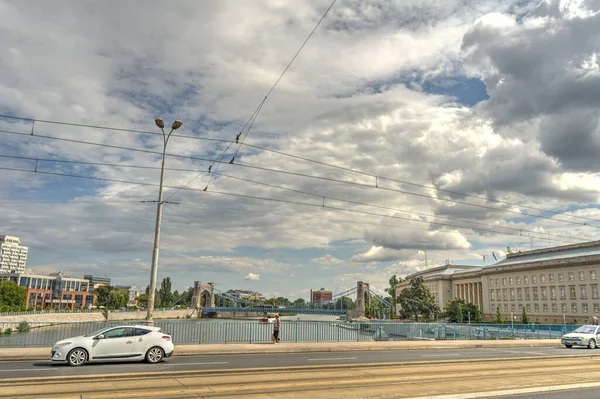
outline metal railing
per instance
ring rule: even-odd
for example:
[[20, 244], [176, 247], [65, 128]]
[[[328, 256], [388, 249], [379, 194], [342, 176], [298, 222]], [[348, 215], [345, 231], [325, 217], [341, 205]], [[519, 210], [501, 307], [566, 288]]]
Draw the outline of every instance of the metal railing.
[[[579, 326], [547, 325], [491, 325], [431, 323], [403, 323], [383, 322], [361, 323], [331, 322], [284, 322], [281, 325], [280, 339], [285, 342], [331, 342], [389, 340], [471, 340], [510, 339], [556, 339]], [[171, 334], [176, 344], [243, 343], [270, 342], [273, 329], [273, 324], [250, 321], [236, 322], [191, 321], [156, 321], [155, 325], [161, 327], [162, 331]], [[0, 323], [0, 347], [38, 347], [51, 346], [57, 341], [71, 337], [84, 335], [102, 328], [123, 325], [144, 324], [140, 322], [81, 322], [59, 323], [40, 322]]]

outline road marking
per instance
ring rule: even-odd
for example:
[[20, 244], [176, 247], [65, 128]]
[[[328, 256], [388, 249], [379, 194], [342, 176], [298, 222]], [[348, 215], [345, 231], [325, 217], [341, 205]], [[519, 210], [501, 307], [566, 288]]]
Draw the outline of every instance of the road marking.
[[461, 356], [458, 354], [443, 354], [440, 353], [436, 354], [432, 354], [434, 355], [428, 354], [419, 355], [422, 357], [444, 357], [457, 356]]
[[177, 363], [173, 364], [169, 363], [166, 365], [171, 366], [176, 366], [195, 365], [204, 365], [223, 364], [227, 364], [230, 362], [196, 362], [192, 363]]
[[348, 358], [321, 358], [307, 359], [307, 361], [320, 361], [337, 360], [357, 360], [357, 357], [352, 357]]
[[51, 371], [54, 369], [44, 369], [30, 368], [28, 369], [20, 369], [4, 370], [0, 370], [0, 373], [9, 372], [13, 372], [32, 371]]

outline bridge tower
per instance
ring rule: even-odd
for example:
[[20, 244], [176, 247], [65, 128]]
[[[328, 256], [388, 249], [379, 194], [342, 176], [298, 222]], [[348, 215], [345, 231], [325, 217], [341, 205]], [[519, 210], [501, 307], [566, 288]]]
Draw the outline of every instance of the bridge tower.
[[[202, 283], [198, 281], [194, 281], [194, 291], [192, 299], [192, 307], [197, 310], [201, 309], [203, 307], [215, 307], [214, 287], [214, 283]], [[204, 297], [204, 306], [202, 306], [202, 300]]]
[[369, 284], [361, 281], [357, 281], [357, 289], [355, 307], [355, 317], [365, 317], [365, 308], [371, 306], [371, 298], [369, 294], [369, 290], [370, 288]]

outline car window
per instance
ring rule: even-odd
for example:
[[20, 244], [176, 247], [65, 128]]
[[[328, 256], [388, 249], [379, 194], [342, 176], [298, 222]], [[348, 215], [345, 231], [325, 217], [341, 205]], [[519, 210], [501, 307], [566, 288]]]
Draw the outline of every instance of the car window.
[[151, 332], [151, 330], [144, 329], [138, 328], [136, 328], [135, 333], [136, 337], [137, 336], [145, 335]]
[[594, 327], [586, 326], [582, 326], [575, 330], [574, 332], [578, 333], [591, 334], [595, 332], [596, 328]]
[[93, 337], [97, 335], [98, 335], [106, 330], [106, 328], [102, 328], [104, 329], [97, 330], [91, 333], [84, 335], [84, 337]]
[[125, 327], [126, 328], [118, 328], [107, 331], [104, 334], [106, 338], [117, 338], [133, 336], [134, 334], [133, 330], [134, 329]]

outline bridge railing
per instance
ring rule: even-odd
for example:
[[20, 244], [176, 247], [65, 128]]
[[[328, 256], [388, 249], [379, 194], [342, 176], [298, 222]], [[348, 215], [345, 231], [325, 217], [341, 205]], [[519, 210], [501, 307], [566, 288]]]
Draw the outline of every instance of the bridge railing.
[[[479, 340], [502, 339], [558, 339], [565, 333], [574, 330], [577, 326], [551, 325], [490, 325], [435, 323], [409, 323], [387, 322], [356, 323], [338, 322], [293, 322], [282, 320], [280, 338], [285, 342], [334, 342], [392, 340]], [[259, 343], [270, 342], [274, 324], [254, 321], [235, 322], [191, 321], [156, 321], [155, 325], [171, 335], [175, 344], [248, 343]], [[71, 337], [83, 335], [100, 329], [122, 325], [134, 325], [142, 322], [78, 322], [72, 323], [26, 322], [14, 323], [2, 322], [0, 326], [0, 347], [50, 347], [57, 341]]]

